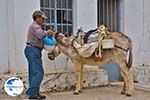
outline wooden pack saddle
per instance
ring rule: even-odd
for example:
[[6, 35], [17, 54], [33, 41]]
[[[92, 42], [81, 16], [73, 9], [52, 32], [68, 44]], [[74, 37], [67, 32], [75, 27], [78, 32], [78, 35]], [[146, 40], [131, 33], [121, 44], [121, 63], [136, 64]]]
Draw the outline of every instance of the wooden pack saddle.
[[90, 57], [94, 52], [96, 57], [100, 57], [101, 59], [102, 55], [102, 49], [107, 49], [114, 48], [114, 40], [107, 37], [107, 34], [109, 34], [109, 32], [105, 26], [104, 25], [100, 25], [97, 29], [91, 31], [91, 33], [87, 32], [89, 33], [85, 33], [81, 30], [83, 29], [79, 29], [77, 33], [77, 37], [73, 40], [73, 45], [76, 49], [81, 57], [86, 57], [84, 58]]

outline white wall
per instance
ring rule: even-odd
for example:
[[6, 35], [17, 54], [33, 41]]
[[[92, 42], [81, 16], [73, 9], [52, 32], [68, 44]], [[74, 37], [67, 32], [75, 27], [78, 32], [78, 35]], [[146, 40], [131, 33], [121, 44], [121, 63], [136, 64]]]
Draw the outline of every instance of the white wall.
[[145, 64], [149, 64], [150, 66], [150, 0], [143, 0], [144, 4], [144, 10], [143, 8], [144, 17], [143, 15], [144, 19], [144, 22], [143, 29], [144, 27], [143, 31], [144, 29], [143, 36], [144, 37], [142, 41], [141, 42], [143, 43], [141, 43], [143, 46], [142, 50], [143, 50], [141, 54], [143, 56], [144, 60], [143, 64], [144, 63]]
[[74, 32], [76, 32], [79, 27], [83, 27], [84, 30], [87, 31], [91, 29], [93, 29], [97, 27], [97, 0], [73, 0], [74, 2]]
[[14, 23], [15, 35], [14, 33], [15, 39], [15, 46], [14, 44], [15, 49], [16, 53], [15, 51], [15, 56], [16, 62], [15, 66], [11, 66], [11, 70], [12, 72], [27, 71], [26, 68], [27, 68], [27, 64], [26, 60], [24, 56], [24, 51], [27, 34], [27, 31], [29, 26], [32, 22], [32, 15], [33, 11], [38, 10], [36, 9], [40, 9], [40, 2], [36, 2], [39, 0], [14, 0]]
[[0, 0], [0, 11], [1, 15], [0, 24], [0, 35], [1, 33], [0, 42], [1, 49], [0, 52], [0, 72], [7, 72], [10, 70], [11, 72], [15, 72], [28, 71], [26, 70], [27, 66], [27, 63], [24, 57], [23, 50], [24, 50], [26, 37], [27, 32], [27, 28], [32, 22], [32, 18], [31, 16], [33, 11], [40, 8], [40, 2], [37, 2], [37, 0]]
[[[0, 24], [0, 35], [1, 33], [0, 42], [1, 49], [0, 52], [0, 72], [7, 72], [10, 68], [11, 72], [26, 72], [27, 70], [27, 62], [24, 56], [24, 50], [27, 32], [28, 26], [32, 23], [32, 19], [31, 14], [32, 16], [33, 11], [40, 8], [40, 1], [38, 0], [0, 0], [0, 11], [1, 15]], [[122, 29], [126, 33], [132, 38], [133, 42], [134, 63], [135, 65], [142, 64], [149, 64], [150, 54], [150, 43], [149, 45], [150, 39], [150, 1], [148, 0], [124, 0], [124, 6], [123, 4], [124, 9], [120, 11], [124, 11], [123, 16], [124, 14], [123, 21], [124, 25], [122, 25]], [[74, 32], [76, 32], [78, 27], [82, 26], [85, 31], [92, 29], [97, 27], [97, 0], [73, 0], [74, 4]], [[66, 59], [62, 56], [58, 57], [55, 62], [51, 61], [48, 60], [47, 56], [47, 52], [44, 52], [44, 58], [43, 56], [45, 71], [48, 72], [55, 72], [55, 64], [58, 70], [59, 71], [63, 71], [66, 66]], [[68, 68], [72, 70], [72, 65]]]
[[0, 21], [0, 72], [7, 72], [9, 68], [8, 65], [9, 62], [8, 57], [9, 57], [8, 54], [9, 56], [8, 51], [8, 41], [9, 43], [8, 38], [8, 23], [7, 18], [8, 12], [7, 5], [8, 7], [7, 0], [0, 0], [0, 12], [1, 16]]
[[148, 0], [124, 0], [125, 4], [125, 10], [124, 24], [125, 22], [124, 27], [125, 33], [126, 33], [132, 38], [133, 42], [133, 46], [134, 60], [134, 64], [137, 65], [146, 64], [150, 64], [150, 32], [150, 1]]

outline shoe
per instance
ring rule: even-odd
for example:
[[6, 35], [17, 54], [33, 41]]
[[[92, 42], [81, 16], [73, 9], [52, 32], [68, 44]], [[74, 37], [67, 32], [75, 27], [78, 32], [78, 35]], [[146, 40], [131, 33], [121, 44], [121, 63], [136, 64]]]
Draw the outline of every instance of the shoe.
[[38, 94], [39, 95], [29, 96], [28, 99], [34, 99], [39, 100], [47, 98], [46, 97], [46, 96]]

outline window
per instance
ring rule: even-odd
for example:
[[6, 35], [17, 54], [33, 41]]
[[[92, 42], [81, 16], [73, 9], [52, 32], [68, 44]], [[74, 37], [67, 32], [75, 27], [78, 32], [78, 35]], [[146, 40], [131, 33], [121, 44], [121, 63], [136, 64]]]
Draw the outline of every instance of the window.
[[111, 31], [119, 31], [120, 27], [119, 23], [120, 19], [120, 8], [118, 7], [120, 7], [119, 3], [120, 5], [120, 0], [98, 0], [98, 26], [102, 24], [103, 24], [110, 28]]
[[45, 20], [45, 22], [43, 26], [44, 29], [52, 28], [51, 29], [56, 31], [58, 32], [62, 32], [68, 35], [71, 35], [73, 31], [73, 15], [72, 10], [73, 12], [72, 5], [72, 0], [40, 0], [41, 4], [41, 9], [44, 13], [45, 11], [45, 13], [48, 18], [49, 19]]

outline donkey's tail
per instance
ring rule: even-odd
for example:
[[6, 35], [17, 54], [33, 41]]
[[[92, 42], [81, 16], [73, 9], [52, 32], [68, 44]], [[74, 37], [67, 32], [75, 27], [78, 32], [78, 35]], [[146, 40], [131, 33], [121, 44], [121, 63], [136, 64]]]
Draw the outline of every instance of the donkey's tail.
[[132, 67], [133, 59], [132, 49], [129, 50], [128, 62], [126, 63], [128, 68], [130, 69]]
[[132, 42], [130, 38], [129, 42], [130, 46], [129, 44], [128, 56], [128, 60], [126, 64], [129, 69], [132, 67], [133, 60], [132, 47]]

